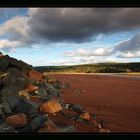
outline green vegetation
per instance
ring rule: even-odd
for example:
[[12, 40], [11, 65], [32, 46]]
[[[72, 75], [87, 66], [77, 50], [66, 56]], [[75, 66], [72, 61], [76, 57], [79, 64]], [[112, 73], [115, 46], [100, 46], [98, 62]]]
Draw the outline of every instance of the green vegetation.
[[91, 64], [81, 65], [65, 66], [43, 66], [35, 67], [35, 69], [41, 72], [56, 72], [60, 73], [58, 72], [71, 73], [118, 73], [125, 72], [129, 73], [134, 72], [140, 72], [140, 62], [134, 62], [132, 63], [105, 63]]

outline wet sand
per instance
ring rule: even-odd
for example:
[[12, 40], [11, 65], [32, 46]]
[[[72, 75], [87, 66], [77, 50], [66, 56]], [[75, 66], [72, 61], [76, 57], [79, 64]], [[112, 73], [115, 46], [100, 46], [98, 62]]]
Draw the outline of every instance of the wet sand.
[[[61, 81], [62, 82], [71, 84], [69, 89], [64, 89], [62, 90], [63, 94], [63, 99], [67, 102], [77, 104], [79, 104], [86, 108], [87, 111], [92, 114], [97, 114], [97, 119], [101, 120], [102, 119], [108, 121], [107, 128], [109, 128], [111, 132], [140, 132], [140, 80], [139, 75], [120, 75], [120, 76], [108, 74], [49, 74], [50, 78], [52, 76]], [[89, 127], [83, 124], [77, 124], [77, 132], [92, 132], [93, 130]]]

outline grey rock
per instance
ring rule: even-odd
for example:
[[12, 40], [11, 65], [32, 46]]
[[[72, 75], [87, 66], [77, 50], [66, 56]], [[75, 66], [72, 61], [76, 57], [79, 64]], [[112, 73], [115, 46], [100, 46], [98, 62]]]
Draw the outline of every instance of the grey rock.
[[7, 102], [8, 103], [10, 107], [13, 112], [22, 112], [26, 114], [27, 115], [29, 115], [35, 112], [37, 112], [37, 108], [32, 104], [26, 100], [24, 100], [24, 99], [13, 96], [9, 96], [5, 97], [2, 97], [2, 101], [5, 102]]
[[25, 127], [19, 130], [19, 132], [35, 132], [40, 129], [40, 128], [44, 126], [44, 125], [47, 120], [47, 116], [45, 115], [39, 115], [37, 116], [30, 121]]

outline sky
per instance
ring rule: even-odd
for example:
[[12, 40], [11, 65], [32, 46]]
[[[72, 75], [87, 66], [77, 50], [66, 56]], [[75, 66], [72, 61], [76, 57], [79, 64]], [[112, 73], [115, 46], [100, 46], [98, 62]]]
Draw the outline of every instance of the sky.
[[86, 64], [96, 63], [111, 62], [140, 62], [140, 8], [51, 8], [0, 8], [0, 52], [6, 55], [6, 54], [19, 60], [22, 60], [34, 66], [50, 66]]

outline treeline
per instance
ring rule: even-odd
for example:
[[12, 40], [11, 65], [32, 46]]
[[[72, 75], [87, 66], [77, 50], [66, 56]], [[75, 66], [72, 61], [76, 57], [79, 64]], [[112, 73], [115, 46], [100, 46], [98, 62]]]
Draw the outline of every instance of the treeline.
[[91, 64], [81, 65], [65, 66], [43, 66], [35, 67], [35, 69], [41, 72], [62, 72], [66, 73], [64, 72], [73, 73], [115, 73], [128, 72], [126, 73], [133, 72], [140, 72], [140, 62], [134, 62], [136, 63], [132, 62], [134, 63], [105, 63]]

